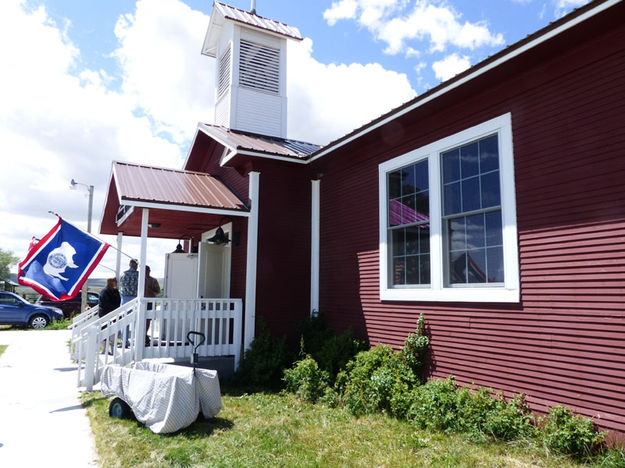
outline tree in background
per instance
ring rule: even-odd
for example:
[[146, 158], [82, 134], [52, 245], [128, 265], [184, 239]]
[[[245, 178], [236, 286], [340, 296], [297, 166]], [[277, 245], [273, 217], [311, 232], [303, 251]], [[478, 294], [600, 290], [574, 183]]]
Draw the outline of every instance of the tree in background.
[[20, 258], [14, 256], [12, 251], [6, 251], [0, 248], [0, 280], [5, 279], [10, 279], [10, 266], [17, 264]]

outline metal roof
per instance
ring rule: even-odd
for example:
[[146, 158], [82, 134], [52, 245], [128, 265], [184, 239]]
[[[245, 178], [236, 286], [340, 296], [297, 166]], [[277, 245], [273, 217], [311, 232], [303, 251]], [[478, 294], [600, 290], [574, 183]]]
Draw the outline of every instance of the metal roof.
[[121, 162], [113, 162], [113, 175], [121, 205], [131, 201], [162, 204], [243, 211], [248, 211], [246, 205], [225, 184], [215, 177], [205, 173], [137, 165]]
[[221, 143], [225, 146], [236, 151], [244, 150], [278, 156], [289, 157], [299, 159], [305, 159], [311, 154], [321, 148], [319, 145], [301, 141], [258, 134], [234, 130], [219, 126], [207, 124], [201, 124], [199, 128], [208, 135]]
[[261, 29], [281, 35], [297, 40], [303, 40], [298, 28], [290, 26], [272, 19], [262, 17], [256, 14], [233, 7], [219, 2], [215, 2], [213, 11], [216, 9], [227, 19], [235, 21], [257, 28]]

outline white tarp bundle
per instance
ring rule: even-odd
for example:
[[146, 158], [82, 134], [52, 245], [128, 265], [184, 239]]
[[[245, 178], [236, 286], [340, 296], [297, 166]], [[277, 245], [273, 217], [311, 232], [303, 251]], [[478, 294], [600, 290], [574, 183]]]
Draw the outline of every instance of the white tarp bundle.
[[150, 360], [134, 363], [134, 367], [123, 367], [114, 364], [105, 366], [102, 372], [101, 383], [101, 392], [106, 395], [115, 395], [121, 398], [131, 407], [136, 418], [155, 433], [171, 433], [188, 426], [196, 420], [201, 409], [204, 418], [211, 418], [217, 415], [221, 409], [221, 398], [217, 370], [195, 369], [195, 376], [192, 368], [163, 363]]

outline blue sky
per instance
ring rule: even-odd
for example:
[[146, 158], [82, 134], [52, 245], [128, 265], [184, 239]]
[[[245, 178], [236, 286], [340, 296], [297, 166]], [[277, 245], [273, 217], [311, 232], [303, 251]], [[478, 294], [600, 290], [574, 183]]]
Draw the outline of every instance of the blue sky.
[[[260, 0], [256, 4], [258, 14], [297, 26], [304, 36], [314, 39], [314, 57], [324, 63], [379, 62], [384, 68], [406, 73], [413, 88], [420, 93], [440, 82], [428, 65], [449, 55], [450, 50], [430, 52], [427, 39], [411, 41], [411, 46], [422, 53], [420, 57], [407, 56], [403, 53], [384, 53], [385, 43], [356, 20], [344, 19], [330, 26], [323, 13], [339, 2], [326, 1]], [[427, 2], [448, 8], [457, 15], [458, 21], [484, 25], [494, 34], [501, 34], [503, 43], [473, 48], [451, 48], [456, 52], [469, 58], [471, 64], [475, 64], [489, 55], [535, 31], [574, 8], [586, 2], [582, 0], [457, 0], [442, 2]], [[118, 62], [110, 55], [117, 45], [117, 39], [113, 33], [115, 25], [120, 15], [133, 13], [136, 7], [135, 2], [127, 0], [30, 0], [29, 5], [45, 5], [51, 17], [60, 25], [66, 25], [68, 37], [80, 47], [82, 65], [91, 68], [102, 68], [114, 76], [119, 72]], [[208, 0], [183, 0], [190, 7], [209, 16], [213, 3]], [[409, 14], [417, 2], [407, 0], [404, 7], [394, 11], [392, 17]], [[231, 0], [228, 4], [244, 9], [249, 9], [250, 0]], [[401, 1], [379, 2], [401, 4]]]
[[[55, 223], [48, 210], [60, 213], [67, 221], [86, 226], [86, 194], [67, 190], [71, 178], [95, 186], [94, 223], [97, 232], [113, 160], [178, 168], [182, 164], [198, 122], [212, 122], [214, 99], [214, 61], [199, 54], [213, 4], [208, 0], [0, 0], [0, 133], [2, 169], [0, 173], [0, 245], [22, 258], [32, 235], [40, 237]], [[301, 43], [290, 42], [288, 50], [288, 136], [321, 144], [338, 137], [401, 104], [486, 57], [548, 24], [588, 0], [257, 0], [257, 13], [298, 27], [305, 39]], [[162, 276], [164, 253], [173, 250], [177, 241], [168, 240], [149, 243], [149, 261], [156, 276]], [[137, 239], [123, 244], [130, 255], [139, 256]], [[231, 0], [232, 6], [249, 9], [249, 0]], [[114, 254], [108, 255], [103, 264], [114, 265]], [[96, 276], [110, 275], [107, 269], [97, 269]]]

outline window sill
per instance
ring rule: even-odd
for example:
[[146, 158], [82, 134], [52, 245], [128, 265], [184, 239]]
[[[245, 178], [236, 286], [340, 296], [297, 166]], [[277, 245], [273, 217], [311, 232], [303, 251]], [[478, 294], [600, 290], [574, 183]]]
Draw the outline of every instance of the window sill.
[[464, 302], [487, 303], [516, 303], [520, 302], [520, 291], [516, 289], [495, 288], [491, 287], [487, 288], [476, 287], [466, 288], [446, 288], [442, 290], [422, 289], [408, 289], [404, 288], [392, 289], [381, 289], [380, 294], [380, 300], [384, 301], [439, 302]]

